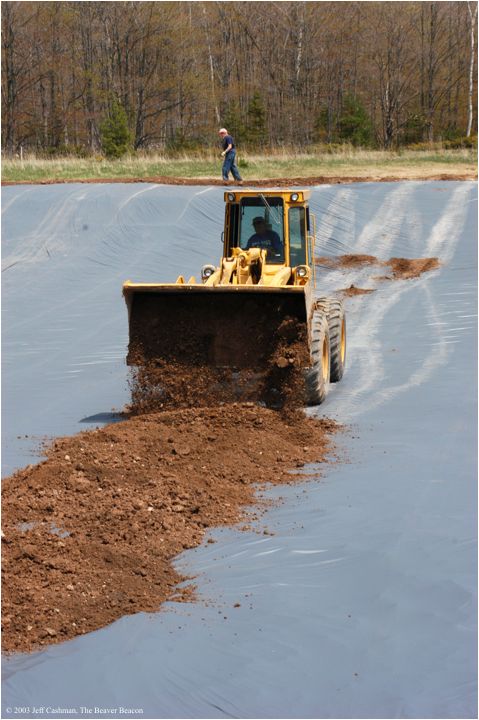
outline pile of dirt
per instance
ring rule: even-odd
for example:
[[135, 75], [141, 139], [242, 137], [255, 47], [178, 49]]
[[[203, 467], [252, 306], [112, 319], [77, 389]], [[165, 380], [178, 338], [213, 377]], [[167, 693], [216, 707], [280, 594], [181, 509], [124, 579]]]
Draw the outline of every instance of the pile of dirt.
[[353, 283], [350, 287], [340, 291], [341, 294], [346, 297], [352, 297], [360, 295], [369, 294], [376, 291], [374, 289], [370, 289], [358, 288]]
[[407, 259], [403, 258], [392, 258], [384, 264], [387, 265], [392, 269], [392, 276], [385, 276], [385, 279], [414, 279], [426, 272], [438, 269], [440, 266], [439, 258], [434, 257], [430, 258]]
[[380, 264], [380, 261], [374, 256], [363, 254], [346, 254], [335, 257], [318, 257], [316, 260], [316, 264], [334, 269], [341, 268], [350, 268]]
[[[341, 269], [360, 268], [366, 266], [375, 266], [388, 267], [392, 270], [392, 275], [377, 276], [373, 278], [376, 280], [405, 280], [418, 278], [423, 274], [439, 268], [441, 263], [437, 257], [425, 258], [415, 258], [411, 259], [403, 258], [391, 258], [386, 261], [381, 261], [375, 256], [360, 254], [348, 254], [335, 257], [318, 257], [316, 260], [317, 265], [330, 269]], [[370, 293], [374, 291], [373, 289], [361, 289], [351, 285], [350, 287], [340, 291], [344, 296], [352, 296]]]
[[174, 589], [182, 578], [172, 569], [171, 561], [180, 551], [200, 544], [208, 528], [256, 519], [258, 515], [245, 509], [254, 502], [257, 483], [289, 483], [297, 480], [290, 470], [310, 462], [325, 462], [332, 454], [331, 434], [338, 428], [332, 421], [307, 419], [302, 412], [283, 414], [248, 402], [214, 407], [179, 409], [133, 417], [116, 424], [68, 438], [57, 439], [46, 451], [47, 460], [18, 472], [2, 481], [3, 509], [3, 575], [2, 638], [4, 651], [25, 651], [72, 638], [104, 626], [126, 614], [158, 610], [163, 600], [184, 598], [185, 593]]

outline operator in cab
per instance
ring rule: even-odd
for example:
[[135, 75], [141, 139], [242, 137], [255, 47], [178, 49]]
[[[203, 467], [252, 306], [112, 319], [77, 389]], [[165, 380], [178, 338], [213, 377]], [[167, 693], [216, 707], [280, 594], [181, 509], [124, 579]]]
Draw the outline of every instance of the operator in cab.
[[282, 257], [283, 255], [283, 247], [279, 235], [274, 231], [268, 228], [265, 219], [260, 216], [254, 218], [252, 222], [255, 233], [249, 238], [246, 246], [246, 250], [253, 248], [258, 248], [267, 250], [267, 258]]

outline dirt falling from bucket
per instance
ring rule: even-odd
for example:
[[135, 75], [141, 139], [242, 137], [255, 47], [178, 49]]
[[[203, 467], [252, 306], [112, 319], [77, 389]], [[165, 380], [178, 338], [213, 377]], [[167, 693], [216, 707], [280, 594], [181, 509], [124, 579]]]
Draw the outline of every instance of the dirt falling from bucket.
[[[288, 316], [282, 321], [270, 342], [269, 356], [265, 354], [263, 349], [257, 366], [224, 368], [211, 366], [205, 362], [203, 357], [198, 357], [191, 353], [185, 354], [179, 353], [176, 359], [158, 359], [146, 361], [132, 369], [129, 382], [131, 393], [130, 413], [136, 415], [154, 411], [183, 407], [208, 407], [214, 405], [239, 401], [258, 401], [269, 407], [280, 409], [287, 413], [305, 405], [304, 382], [304, 369], [309, 363], [309, 355], [306, 324]], [[130, 352], [141, 357], [134, 347]]]

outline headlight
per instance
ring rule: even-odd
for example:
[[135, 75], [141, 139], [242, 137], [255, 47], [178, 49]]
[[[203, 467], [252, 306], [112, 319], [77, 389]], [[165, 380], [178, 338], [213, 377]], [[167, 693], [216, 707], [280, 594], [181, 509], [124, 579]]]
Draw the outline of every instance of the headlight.
[[234, 202], [235, 200], [235, 194], [233, 193], [228, 193], [227, 197], [230, 202]]
[[294, 202], [298, 201], [299, 197], [298, 193], [292, 193], [290, 197], [291, 201]]
[[309, 274], [309, 268], [306, 266], [298, 266], [296, 270], [296, 273], [298, 277], [304, 278], [308, 276]]
[[201, 274], [203, 280], [207, 280], [215, 271], [216, 270], [215, 266], [211, 265], [206, 265], [202, 267]]

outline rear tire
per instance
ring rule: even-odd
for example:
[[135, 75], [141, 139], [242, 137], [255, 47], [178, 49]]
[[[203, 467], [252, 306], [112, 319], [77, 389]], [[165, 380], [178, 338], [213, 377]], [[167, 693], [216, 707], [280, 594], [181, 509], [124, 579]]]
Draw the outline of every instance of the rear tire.
[[329, 301], [329, 305], [327, 317], [329, 327], [330, 341], [330, 382], [334, 383], [339, 381], [343, 377], [346, 361], [346, 317], [342, 301], [332, 298]]
[[313, 313], [311, 321], [310, 339], [311, 347], [311, 367], [307, 369], [305, 381], [306, 391], [306, 401], [308, 406], [318, 405], [323, 402], [327, 394], [328, 386], [330, 379], [330, 340], [327, 316], [323, 308], [317, 308]]

